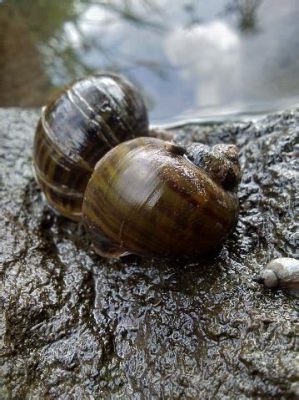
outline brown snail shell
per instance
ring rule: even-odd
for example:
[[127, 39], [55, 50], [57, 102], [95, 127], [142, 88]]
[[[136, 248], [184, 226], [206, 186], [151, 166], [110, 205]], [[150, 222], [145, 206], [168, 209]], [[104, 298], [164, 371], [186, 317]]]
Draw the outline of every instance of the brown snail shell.
[[127, 80], [112, 74], [98, 74], [78, 81], [65, 89], [46, 107], [42, 110], [42, 114], [37, 127], [34, 143], [33, 162], [36, 178], [49, 204], [62, 215], [75, 220], [80, 220], [83, 196], [87, 183], [97, 161], [108, 151], [121, 142], [140, 136], [148, 136], [148, 115], [143, 101], [138, 91]]
[[282, 258], [278, 258], [273, 260], [266, 265], [265, 269], [261, 272], [260, 276], [253, 278], [255, 282], [262, 284], [267, 288], [274, 289], [282, 288], [289, 289], [299, 289], [299, 261], [293, 258], [288, 258], [284, 257]]
[[[149, 256], [197, 256], [211, 251], [220, 245], [236, 224], [239, 207], [235, 191], [240, 177], [240, 172], [236, 146], [224, 146], [220, 149], [210, 149], [209, 159], [214, 168], [204, 166], [203, 157], [198, 157], [200, 161], [198, 167], [191, 161], [196, 155], [194, 147], [192, 155], [186, 148], [155, 138], [138, 138], [119, 145], [110, 151], [98, 162], [86, 188], [83, 204], [83, 221], [89, 233], [95, 249], [101, 256], [116, 257], [131, 253]], [[207, 154], [207, 146], [198, 145], [199, 151]], [[221, 177], [221, 164], [226, 166]], [[212, 154], [218, 151], [217, 158]], [[227, 175], [229, 183], [227, 190]], [[233, 170], [236, 174], [233, 178]]]

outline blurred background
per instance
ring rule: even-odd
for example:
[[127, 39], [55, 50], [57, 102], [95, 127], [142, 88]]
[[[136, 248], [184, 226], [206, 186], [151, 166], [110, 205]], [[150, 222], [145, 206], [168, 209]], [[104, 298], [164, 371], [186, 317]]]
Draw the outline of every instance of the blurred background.
[[0, 0], [0, 107], [18, 106], [27, 107], [41, 106], [65, 84], [95, 71], [113, 71], [125, 75], [141, 89], [150, 110], [151, 123], [169, 123], [191, 119], [222, 119], [261, 114], [293, 105], [299, 104], [299, 0], [105, 0]]

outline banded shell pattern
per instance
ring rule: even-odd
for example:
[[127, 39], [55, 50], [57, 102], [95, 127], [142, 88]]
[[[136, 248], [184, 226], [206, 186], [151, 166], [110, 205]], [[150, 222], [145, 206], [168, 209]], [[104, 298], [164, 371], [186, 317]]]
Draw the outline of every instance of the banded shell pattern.
[[59, 213], [71, 219], [80, 220], [83, 196], [87, 184], [96, 163], [105, 153], [122, 142], [138, 136], [148, 136], [148, 116], [143, 100], [138, 91], [127, 80], [112, 74], [99, 74], [78, 81], [64, 90], [46, 107], [42, 110], [42, 114], [37, 127], [34, 144], [33, 161], [36, 178], [49, 204]]
[[235, 225], [238, 213], [238, 200], [234, 191], [226, 190], [202, 168], [197, 166], [186, 157], [184, 149], [168, 142], [152, 138], [138, 138], [119, 145], [110, 151], [98, 162], [86, 188], [83, 204], [83, 220], [95, 248], [99, 254], [108, 257], [114, 257], [131, 253], [149, 256], [197, 256], [211, 251], [220, 245]]

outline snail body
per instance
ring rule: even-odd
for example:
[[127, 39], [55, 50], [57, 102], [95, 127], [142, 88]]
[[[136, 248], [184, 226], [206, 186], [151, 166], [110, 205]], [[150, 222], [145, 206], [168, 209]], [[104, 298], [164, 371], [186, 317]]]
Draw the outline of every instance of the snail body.
[[267, 288], [274, 289], [282, 288], [289, 289], [299, 289], [299, 261], [293, 258], [288, 258], [278, 258], [273, 260], [267, 264], [265, 268], [258, 277], [254, 278], [255, 282], [262, 284]]
[[[85, 190], [82, 213], [84, 225], [89, 233], [95, 249], [101, 256], [116, 257], [132, 253], [140, 255], [164, 257], [173, 256], [197, 256], [210, 252], [221, 244], [236, 224], [238, 213], [238, 200], [235, 192], [239, 179], [239, 169], [235, 146], [224, 146], [218, 157], [210, 157], [215, 161], [214, 166], [218, 172], [222, 164], [236, 167], [234, 181], [232, 176], [229, 190], [222, 185], [224, 178], [216, 179], [211, 168], [203, 164], [195, 165], [192, 161], [194, 157], [194, 148], [192, 154], [185, 148], [159, 139], [142, 137], [121, 144], [111, 150], [98, 162]], [[230, 171], [235, 168], [225, 168], [223, 173], [225, 177]], [[199, 152], [204, 151], [199, 144]]]
[[121, 77], [110, 74], [98, 74], [78, 81], [60, 92], [56, 98], [46, 107], [42, 110], [42, 114], [37, 127], [34, 143], [33, 162], [36, 178], [49, 204], [59, 213], [71, 219], [80, 220], [84, 191], [97, 161], [108, 151], [121, 142], [140, 136], [148, 136], [148, 118], [146, 109], [142, 98], [138, 92], [131, 84]]

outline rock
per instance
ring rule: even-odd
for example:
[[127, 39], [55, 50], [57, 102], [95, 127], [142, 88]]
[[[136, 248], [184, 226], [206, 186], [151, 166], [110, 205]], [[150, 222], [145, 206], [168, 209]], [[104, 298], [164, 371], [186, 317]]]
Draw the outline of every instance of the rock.
[[82, 227], [53, 214], [45, 204], [34, 180], [31, 167], [32, 143], [38, 112], [4, 108], [0, 111], [1, 209], [0, 232], [1, 237], [0, 344], [0, 399], [100, 399], [209, 399], [296, 398], [299, 366], [294, 354], [298, 351], [296, 326], [298, 319], [297, 298], [283, 291], [271, 292], [252, 282], [253, 277], [274, 257], [295, 257], [297, 232], [295, 201], [298, 165], [295, 155], [295, 146], [298, 142], [299, 110], [288, 111], [253, 122], [201, 126], [194, 124], [176, 130], [176, 140], [183, 143], [202, 139], [205, 143], [232, 142], [240, 146], [243, 177], [240, 189], [241, 210], [238, 225], [219, 253], [209, 258], [190, 262], [144, 259], [132, 256], [119, 260], [103, 260], [92, 252]]

